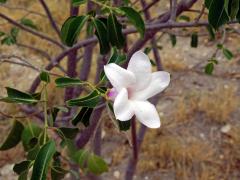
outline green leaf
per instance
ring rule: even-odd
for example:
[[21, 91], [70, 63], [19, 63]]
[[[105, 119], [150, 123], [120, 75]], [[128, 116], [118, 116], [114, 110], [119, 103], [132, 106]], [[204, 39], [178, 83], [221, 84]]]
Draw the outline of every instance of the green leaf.
[[120, 11], [121, 9], [125, 14], [129, 20], [136, 28], [140, 34], [143, 39], [145, 32], [145, 25], [143, 20], [140, 14], [140, 13], [137, 12], [137, 11], [130, 7], [120, 7]]
[[93, 108], [99, 103], [101, 97], [97, 91], [95, 89], [92, 93], [82, 98], [78, 98], [69, 100], [66, 102], [68, 106], [79, 106]]
[[0, 37], [5, 35], [5, 32], [0, 31]]
[[213, 28], [212, 28], [209, 24], [206, 28], [209, 34], [210, 40], [211, 41], [213, 41], [215, 38], [215, 33]]
[[177, 42], [176, 36], [172, 34], [169, 34], [169, 35], [171, 42], [173, 48], [176, 44]]
[[108, 32], [106, 27], [104, 23], [98, 19], [95, 19], [92, 21], [96, 31], [95, 32], [96, 35], [98, 39], [100, 47], [100, 53], [102, 54], [106, 54], [110, 51], [110, 47], [107, 36], [107, 32]]
[[181, 15], [181, 17], [180, 15], [178, 19], [181, 20], [188, 22], [190, 22], [191, 19], [189, 19], [191, 18], [185, 15]]
[[7, 98], [0, 99], [0, 101], [3, 101], [11, 103], [15, 102], [15, 103], [32, 104], [37, 103], [38, 101], [37, 99], [33, 98], [34, 97], [30, 94], [23, 92], [20, 91], [16, 89], [8, 87], [6, 87], [8, 96]]
[[205, 0], [205, 4], [207, 8], [208, 6], [209, 12], [208, 19], [210, 24], [215, 28], [213, 29], [217, 29], [224, 24], [226, 24], [229, 20], [228, 16], [226, 10], [225, 12], [224, 0]]
[[193, 48], [197, 48], [198, 44], [198, 33], [193, 33], [191, 36], [191, 47]]
[[29, 124], [24, 128], [24, 129], [21, 136], [21, 139], [24, 149], [27, 151], [31, 150], [37, 143], [38, 142], [38, 138], [41, 132], [42, 132], [42, 128], [41, 128], [37, 125], [33, 123]]
[[23, 172], [19, 175], [18, 180], [28, 180], [28, 175], [29, 169], [27, 169], [27, 170]]
[[28, 170], [31, 163], [31, 161], [27, 160], [28, 161], [23, 161], [19, 163], [14, 165], [13, 170], [13, 171], [19, 175], [23, 173], [24, 171]]
[[61, 78], [57, 78], [55, 81], [57, 87], [62, 88], [74, 86], [80, 86], [84, 84], [84, 82], [79, 79], [75, 78], [63, 77], [59, 77]]
[[1, 44], [10, 46], [11, 45], [15, 44], [16, 42], [14, 38], [10, 36], [8, 36], [6, 37], [1, 40]]
[[82, 168], [83, 168], [87, 165], [85, 164], [88, 163], [88, 159], [90, 155], [90, 153], [86, 150], [78, 150], [77, 153], [76, 151], [72, 157], [73, 160]]
[[119, 126], [119, 130], [122, 131], [126, 131], [130, 129], [131, 125], [131, 121], [130, 120], [128, 121], [121, 121], [117, 120]]
[[36, 144], [33, 148], [28, 151], [27, 158], [29, 160], [35, 160], [38, 153], [40, 149], [40, 145], [38, 144]]
[[205, 67], [205, 73], [209, 75], [211, 75], [214, 69], [214, 64], [212, 63], [208, 63]]
[[26, 18], [22, 18], [20, 21], [21, 24], [33, 29], [37, 30], [38, 28], [37, 27], [31, 19]]
[[65, 138], [72, 139], [74, 139], [78, 133], [79, 131], [79, 129], [77, 128], [72, 128], [62, 127], [58, 129], [61, 131]]
[[0, 5], [2, 3], [6, 3], [8, 1], [6, 0], [0, 0]]
[[16, 43], [16, 39], [19, 32], [19, 29], [15, 27], [12, 28], [10, 33], [13, 38], [15, 41]]
[[105, 161], [100, 157], [96, 155], [92, 154], [88, 159], [88, 170], [93, 173], [97, 175], [102, 174], [100, 173], [106, 172], [108, 171], [108, 167]]
[[90, 16], [71, 16], [66, 20], [62, 26], [61, 31], [61, 36], [62, 42], [66, 45], [71, 47], [75, 43], [76, 43], [78, 36], [80, 33], [84, 25], [87, 21], [89, 17]]
[[72, 5], [74, 6], [78, 6], [87, 2], [87, 0], [72, 0]]
[[239, 11], [239, 4], [240, 6], [239, 0], [231, 0], [231, 4], [229, 4], [230, 6], [230, 11], [229, 15], [232, 21], [233, 20], [236, 18], [236, 17]]
[[53, 125], [53, 124], [56, 120], [57, 116], [59, 112], [59, 111], [64, 112], [68, 113], [66, 112], [68, 112], [68, 108], [60, 106], [55, 106], [49, 110], [49, 113], [52, 115], [50, 116], [51, 120], [50, 118], [51, 123], [50, 123], [52, 127]]
[[[122, 55], [117, 52], [116, 48], [113, 48], [113, 52], [108, 62], [107, 63], [107, 64], [112, 63], [118, 64], [119, 65], [123, 63], [123, 61], [124, 63], [126, 59], [126, 55]], [[104, 71], [102, 71], [100, 75], [101, 82], [102, 81], [106, 81], [107, 79]]]
[[229, 60], [231, 60], [233, 58], [233, 54], [229, 49], [225, 48], [223, 48], [222, 51], [225, 57]]
[[110, 13], [107, 20], [108, 34], [108, 38], [112, 46], [117, 46], [115, 47], [120, 48], [124, 47], [125, 42], [125, 38], [122, 32], [122, 26], [118, 21], [116, 17], [113, 13]]
[[48, 72], [44, 71], [43, 70], [40, 74], [40, 80], [46, 82], [46, 83], [50, 83], [50, 77]]
[[21, 122], [20, 122], [16, 120], [15, 120], [12, 128], [6, 139], [2, 145], [0, 146], [0, 150], [6, 150], [10, 149], [14, 147], [19, 143], [21, 139], [21, 135], [23, 131], [24, 127]]
[[60, 180], [64, 178], [68, 171], [58, 166], [53, 166], [51, 169], [51, 180]]
[[31, 180], [46, 180], [47, 176], [47, 172], [49, 165], [50, 162], [53, 156], [56, 151], [56, 149], [55, 144], [53, 140], [49, 141], [49, 142], [42, 146], [38, 154], [37, 155], [36, 159], [33, 166], [33, 170]]
[[89, 124], [89, 122], [93, 109], [94, 108], [84, 107], [76, 114], [76, 116], [72, 119], [72, 123], [75, 127], [79, 122], [82, 122], [86, 128]]

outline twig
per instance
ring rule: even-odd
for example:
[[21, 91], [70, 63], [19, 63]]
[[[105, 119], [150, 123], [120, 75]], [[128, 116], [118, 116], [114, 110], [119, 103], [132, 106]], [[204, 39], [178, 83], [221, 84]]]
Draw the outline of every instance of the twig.
[[42, 33], [36, 31], [21, 24], [7, 16], [2, 13], [0, 13], [0, 17], [6, 20], [10, 23], [19, 28], [31, 34], [46, 40], [49, 42], [51, 42], [51, 43], [56, 45], [62, 49], [65, 49], [65, 46], [61, 44], [61, 43]]
[[0, 4], [0, 6], [11, 10], [16, 10], [28, 12], [28, 13], [40, 16], [46, 18], [46, 15], [43, 14], [35, 11], [29, 10], [23, 7], [12, 7], [5, 4]]
[[170, 0], [170, 9], [171, 13], [170, 20], [171, 22], [175, 22], [176, 21], [177, 9], [177, 0]]
[[199, 14], [195, 19], [195, 22], [198, 22], [200, 20], [204, 13], [205, 9], [205, 5], [203, 3], [202, 8]]
[[61, 40], [60, 31], [54, 19], [53, 18], [51, 13], [47, 5], [44, 0], [39, 0], [39, 1], [43, 7], [51, 24], [51, 25]]

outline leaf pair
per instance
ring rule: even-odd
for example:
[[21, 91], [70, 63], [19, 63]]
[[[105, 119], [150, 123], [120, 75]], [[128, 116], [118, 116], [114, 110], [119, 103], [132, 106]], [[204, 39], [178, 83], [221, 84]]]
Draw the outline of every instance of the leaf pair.
[[8, 96], [4, 98], [1, 98], [0, 101], [2, 101], [10, 103], [17, 103], [30, 104], [34, 104], [38, 102], [40, 100], [34, 95], [38, 95], [36, 94], [31, 94], [23, 92], [13, 88], [7, 87], [6, 86], [7, 94]]

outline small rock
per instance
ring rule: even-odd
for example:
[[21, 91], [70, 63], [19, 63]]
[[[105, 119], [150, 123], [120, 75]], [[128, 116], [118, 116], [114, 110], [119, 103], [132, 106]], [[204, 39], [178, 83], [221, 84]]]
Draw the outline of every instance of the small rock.
[[115, 178], [119, 179], [120, 177], [120, 172], [118, 171], [114, 171], [113, 175], [114, 175]]
[[231, 126], [228, 124], [226, 125], [221, 128], [221, 132], [223, 133], [227, 133], [231, 130]]

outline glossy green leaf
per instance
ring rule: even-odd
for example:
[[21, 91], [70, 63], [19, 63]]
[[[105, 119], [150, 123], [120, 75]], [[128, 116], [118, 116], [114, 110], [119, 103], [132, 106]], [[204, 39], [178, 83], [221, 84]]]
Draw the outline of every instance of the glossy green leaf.
[[63, 43], [68, 46], [73, 46], [74, 43], [76, 43], [78, 36], [80, 33], [84, 25], [87, 21], [89, 17], [90, 16], [71, 16], [66, 20], [62, 26], [61, 31], [61, 38]]
[[110, 13], [107, 20], [108, 34], [108, 38], [112, 46], [117, 46], [115, 47], [120, 48], [124, 47], [125, 42], [125, 38], [122, 32], [122, 26], [118, 21], [116, 17], [113, 13]]
[[78, 6], [82, 4], [84, 4], [88, 1], [86, 0], [72, 0], [72, 5], [74, 6]]
[[34, 147], [38, 141], [38, 138], [41, 132], [42, 132], [42, 128], [41, 128], [37, 125], [33, 123], [29, 124], [28, 124], [24, 129], [22, 133], [21, 138], [22, 143], [25, 150], [28, 151]]
[[29, 169], [27, 169], [27, 170], [23, 172], [19, 175], [18, 180], [28, 180], [28, 175]]
[[208, 63], [205, 67], [205, 73], [209, 75], [211, 75], [214, 69], [214, 64], [212, 63]]
[[232, 20], [234, 20], [236, 17], [239, 11], [239, 7], [240, 3], [239, 0], [231, 0], [231, 4], [229, 4], [230, 8], [230, 12], [229, 15]]
[[84, 82], [79, 79], [75, 78], [65, 77], [62, 77], [58, 78], [55, 80], [56, 86], [62, 88], [74, 86], [80, 86], [84, 84]]
[[223, 48], [222, 51], [225, 57], [229, 60], [231, 60], [233, 58], [233, 54], [229, 49], [225, 48]]
[[33, 104], [38, 102], [38, 100], [36, 99], [30, 94], [23, 92], [20, 91], [16, 89], [8, 87], [6, 87], [8, 97], [1, 99], [0, 100], [1, 101], [12, 103], [18, 103], [29, 104]]
[[209, 9], [209, 13], [208, 18], [210, 24], [216, 29], [217, 29], [221, 26], [229, 21], [229, 18], [225, 9], [224, 2], [224, 0], [205, 0], [205, 4], [208, 9]]
[[5, 35], [5, 32], [0, 31], [0, 37]]
[[88, 159], [90, 155], [90, 153], [86, 150], [80, 150], [82, 149], [78, 150], [77, 153], [76, 151], [72, 157], [73, 160], [82, 168], [86, 167], [87, 163], [88, 163]]
[[145, 25], [143, 20], [140, 14], [140, 13], [137, 12], [137, 11], [130, 7], [120, 7], [120, 10], [123, 11], [129, 20], [136, 28], [140, 34], [143, 39], [145, 32]]
[[6, 3], [8, 1], [6, 0], [0, 0], [0, 3]]
[[191, 36], [191, 47], [193, 48], [197, 48], [198, 44], [198, 33], [193, 33]]
[[43, 70], [40, 74], [40, 80], [46, 82], [46, 83], [50, 83], [50, 76], [48, 72], [44, 71]]
[[86, 128], [89, 124], [89, 122], [93, 109], [94, 108], [84, 107], [82, 108], [81, 109], [72, 120], [72, 124], [75, 126], [80, 122], [84, 124], [84, 125]]
[[121, 121], [117, 120], [120, 132], [121, 131], [126, 131], [130, 129], [131, 125], [131, 121], [130, 120], [128, 121]]
[[28, 151], [27, 158], [29, 160], [35, 160], [38, 153], [40, 149], [40, 145], [38, 144], [36, 144], [33, 148]]
[[70, 139], [74, 139], [79, 132], [79, 129], [77, 128], [72, 128], [63, 127], [59, 128], [59, 129], [64, 136], [66, 138]]
[[188, 22], [190, 22], [190, 20], [191, 20], [189, 16], [183, 15], [181, 15], [181, 17], [180, 15], [178, 19], [181, 20]]
[[48, 170], [49, 164], [53, 156], [56, 151], [55, 142], [53, 140], [49, 141], [49, 142], [42, 146], [38, 154], [37, 155], [36, 159], [33, 166], [33, 170], [31, 180], [46, 180], [47, 176], [47, 172]]
[[21, 122], [20, 122], [16, 120], [15, 120], [12, 128], [10, 132], [4, 142], [0, 147], [0, 150], [6, 150], [10, 149], [14, 147], [19, 143], [21, 139], [21, 135], [23, 131], [24, 127]]
[[105, 25], [102, 21], [98, 19], [95, 19], [92, 21], [95, 28], [95, 33], [98, 39], [100, 47], [100, 53], [103, 54], [107, 54], [110, 50], [110, 46], [108, 41], [107, 34], [108, 33], [107, 29]]
[[15, 27], [12, 28], [10, 33], [12, 37], [15, 41], [16, 43], [16, 39], [18, 35], [19, 31], [19, 29]]
[[6, 37], [1, 40], [1, 44], [10, 46], [11, 45], [15, 44], [16, 42], [14, 38], [10, 36], [8, 36]]
[[212, 28], [209, 24], [206, 28], [209, 34], [210, 40], [211, 41], [215, 40], [215, 32], [213, 28]]
[[14, 165], [13, 170], [13, 171], [19, 175], [23, 173], [24, 171], [28, 170], [31, 163], [31, 161], [30, 161], [26, 160], [28, 161], [23, 161]]
[[94, 108], [99, 102], [101, 97], [97, 91], [96, 90], [94, 91], [90, 94], [82, 98], [78, 98], [69, 100], [66, 102], [68, 106], [78, 106], [85, 107]]
[[22, 18], [20, 21], [20, 23], [26, 26], [36, 30], [39, 29], [37, 27], [31, 19], [26, 18]]
[[[119, 54], [115, 48], [113, 48], [113, 52], [108, 62], [107, 63], [107, 64], [112, 63], [114, 63], [120, 65], [124, 62], [125, 62], [126, 58], [126, 55], [123, 55]], [[107, 79], [104, 71], [103, 70], [100, 74], [100, 77], [101, 81], [106, 81]]]
[[88, 170], [93, 173], [97, 175], [101, 175], [100, 174], [108, 171], [108, 167], [105, 161], [100, 157], [96, 155], [93, 154], [89, 156], [88, 161]]
[[50, 125], [53, 126], [53, 124], [56, 120], [57, 116], [60, 111], [63, 112], [67, 113], [68, 112], [68, 108], [60, 106], [55, 106], [49, 110], [50, 118], [51, 118], [50, 121], [51, 121]]
[[68, 171], [58, 166], [53, 166], [51, 169], [51, 180], [59, 180], [63, 179], [68, 172]]
[[169, 35], [171, 41], [172, 47], [176, 47], [175, 46], [177, 42], [176, 35], [170, 34]]

